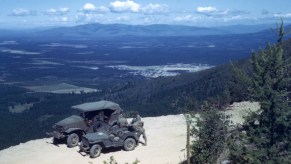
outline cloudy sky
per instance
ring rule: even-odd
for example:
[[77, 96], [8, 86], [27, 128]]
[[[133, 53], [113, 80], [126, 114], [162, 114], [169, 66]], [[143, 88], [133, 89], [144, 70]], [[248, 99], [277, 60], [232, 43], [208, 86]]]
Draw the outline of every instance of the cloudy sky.
[[282, 17], [287, 23], [291, 23], [291, 0], [202, 0], [116, 0], [28, 0], [0, 0], [0, 28], [29, 28], [53, 26], [71, 26], [89, 23], [100, 23], [109, 24], [113, 23], [134, 24], [176, 24], [196, 26], [218, 26], [240, 24], [257, 24], [270, 23], [275, 24]]

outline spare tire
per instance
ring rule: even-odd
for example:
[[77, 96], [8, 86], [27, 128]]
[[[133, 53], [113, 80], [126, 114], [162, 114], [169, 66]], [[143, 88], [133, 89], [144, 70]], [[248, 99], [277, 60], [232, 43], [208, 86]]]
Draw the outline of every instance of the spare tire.
[[125, 134], [124, 133], [122, 130], [118, 130], [117, 132], [117, 136], [120, 137], [121, 137]]

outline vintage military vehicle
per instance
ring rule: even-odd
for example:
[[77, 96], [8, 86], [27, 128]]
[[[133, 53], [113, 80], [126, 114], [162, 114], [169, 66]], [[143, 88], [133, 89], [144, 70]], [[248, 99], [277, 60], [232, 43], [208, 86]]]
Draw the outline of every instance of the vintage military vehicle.
[[114, 125], [116, 125], [120, 114], [123, 112], [119, 105], [115, 103], [110, 101], [106, 101], [102, 100], [102, 101], [86, 103], [74, 106], [71, 108], [78, 110], [79, 115], [73, 115], [65, 119], [58, 122], [53, 126], [54, 131], [46, 134], [53, 137], [54, 142], [61, 140], [66, 140], [67, 146], [69, 147], [73, 147], [78, 145], [81, 136], [87, 133], [92, 133], [96, 132], [101, 129], [103, 130], [107, 130]]
[[135, 130], [131, 126], [125, 127], [121, 127], [118, 125], [114, 125], [109, 131], [101, 130], [97, 132], [93, 133], [89, 133], [85, 135], [82, 136], [82, 140], [80, 146], [80, 153], [82, 152], [89, 153], [91, 158], [94, 158], [99, 157], [103, 148], [118, 147], [123, 147], [124, 150], [129, 151], [134, 150], [137, 145], [138, 144], [141, 133]]

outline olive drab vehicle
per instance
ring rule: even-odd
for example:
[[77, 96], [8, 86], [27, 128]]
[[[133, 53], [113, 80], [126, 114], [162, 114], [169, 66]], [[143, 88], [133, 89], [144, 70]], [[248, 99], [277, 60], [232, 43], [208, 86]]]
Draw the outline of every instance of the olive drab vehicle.
[[79, 112], [79, 115], [73, 115], [65, 119], [58, 122], [53, 126], [54, 131], [46, 134], [53, 137], [54, 142], [61, 140], [66, 140], [67, 146], [72, 147], [77, 146], [80, 140], [81, 136], [88, 133], [101, 132], [105, 132], [109, 130], [113, 125], [116, 125], [119, 118], [119, 115], [123, 112], [119, 105], [115, 103], [110, 101], [106, 101], [102, 100], [102, 101], [86, 103], [74, 106], [71, 107]]
[[82, 136], [82, 140], [80, 146], [80, 153], [85, 152], [85, 153], [89, 153], [91, 158], [95, 158], [99, 156], [104, 148], [117, 147], [123, 147], [124, 150], [129, 151], [134, 150], [135, 148], [138, 144], [141, 133], [133, 128], [132, 127], [131, 125], [126, 126], [122, 126], [122, 124], [118, 124], [113, 126], [108, 130], [110, 131], [100, 131], [93, 133], [89, 133], [85, 135]]

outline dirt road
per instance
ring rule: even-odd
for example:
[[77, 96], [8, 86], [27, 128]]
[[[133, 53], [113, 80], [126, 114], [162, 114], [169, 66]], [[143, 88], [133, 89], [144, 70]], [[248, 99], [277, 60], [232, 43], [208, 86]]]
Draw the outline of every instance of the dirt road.
[[50, 138], [40, 139], [31, 141], [0, 151], [0, 163], [3, 164], [56, 164], [60, 163], [63, 164], [102, 164], [104, 160], [108, 160], [112, 155], [117, 160], [119, 164], [123, 164], [127, 162], [131, 163], [137, 159], [139, 160], [141, 164], [176, 164], [183, 160], [185, 152], [183, 150], [185, 146], [186, 138], [186, 127], [184, 117], [183, 115], [168, 115], [170, 116], [152, 117], [144, 118], [145, 127], [148, 140], [148, 146], [143, 146], [139, 144], [134, 151], [130, 151], [128, 152], [121, 149], [110, 152], [102, 153], [99, 158], [92, 159], [88, 156], [83, 156], [78, 153], [79, 148], [68, 148], [63, 144], [56, 146], [52, 144], [52, 139]]
[[[104, 153], [103, 152], [99, 158], [92, 159], [88, 156], [83, 156], [78, 153], [79, 148], [68, 148], [63, 144], [56, 146], [52, 144], [52, 139], [50, 138], [40, 139], [31, 141], [0, 151], [0, 163], [3, 164], [77, 164], [102, 164], [104, 160], [108, 160], [112, 155], [117, 160], [119, 164], [131, 163], [137, 159], [139, 160], [141, 164], [176, 164], [182, 161], [185, 157], [186, 131], [186, 125], [184, 115], [169, 115], [167, 116], [143, 118], [148, 140], [148, 146], [142, 146], [141, 144], [133, 151], [126, 152], [121, 149]], [[236, 123], [241, 123], [243, 120], [243, 115], [245, 115], [247, 110], [257, 110], [259, 107], [258, 103], [243, 102], [241, 103], [235, 103], [229, 108], [233, 109], [225, 112], [227, 114], [232, 114], [232, 121]]]

